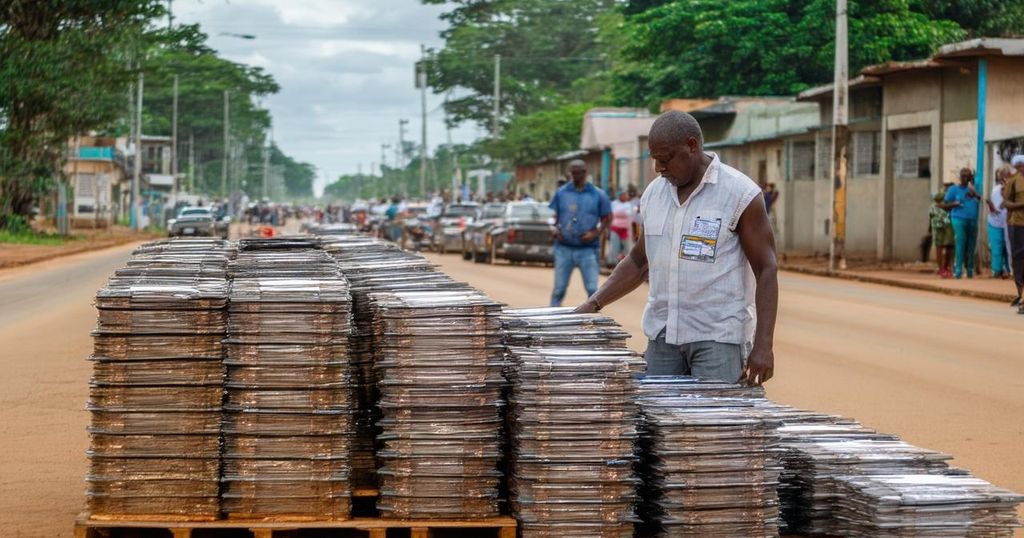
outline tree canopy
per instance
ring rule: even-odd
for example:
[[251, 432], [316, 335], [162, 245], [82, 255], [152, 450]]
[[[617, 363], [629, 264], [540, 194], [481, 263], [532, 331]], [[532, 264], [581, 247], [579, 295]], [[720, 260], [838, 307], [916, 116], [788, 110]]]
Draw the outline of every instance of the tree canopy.
[[441, 17], [450, 25], [442, 33], [445, 43], [443, 47], [429, 50], [428, 83], [436, 93], [456, 92], [456, 96], [445, 105], [454, 124], [470, 121], [489, 127], [493, 118], [494, 56], [501, 54], [501, 118], [531, 113], [572, 103], [592, 101], [604, 95], [604, 85], [599, 83], [610, 61], [599, 31], [604, 16], [613, 12], [614, 0], [422, 0], [427, 4], [445, 4], [453, 7]]
[[127, 89], [135, 76], [129, 64], [149, 43], [161, 37], [161, 32], [150, 28], [150, 22], [163, 14], [163, 2], [159, 0], [66, 0], [59, 2], [42, 2], [35, 0], [9, 0], [0, 4], [0, 181], [0, 228], [14, 225], [29, 214], [35, 201], [52, 187], [68, 138], [75, 134], [107, 126], [122, 115], [128, 102]]
[[579, 147], [583, 117], [592, 104], [583, 103], [566, 105], [558, 108], [513, 117], [501, 139], [490, 142], [489, 151], [495, 157], [508, 160], [514, 163], [526, 163], [538, 161]]
[[[833, 75], [835, 1], [831, 0], [674, 0], [666, 2], [635, 2], [625, 8], [628, 13], [620, 30], [626, 37], [622, 55], [614, 70], [613, 92], [616, 103], [653, 106], [665, 97], [713, 97], [723, 95], [787, 95], [830, 81]], [[940, 45], [964, 38], [967, 32], [954, 21], [933, 19], [906, 0], [850, 0], [849, 5], [850, 71], [854, 73], [868, 65], [893, 60], [907, 60], [927, 57]]]

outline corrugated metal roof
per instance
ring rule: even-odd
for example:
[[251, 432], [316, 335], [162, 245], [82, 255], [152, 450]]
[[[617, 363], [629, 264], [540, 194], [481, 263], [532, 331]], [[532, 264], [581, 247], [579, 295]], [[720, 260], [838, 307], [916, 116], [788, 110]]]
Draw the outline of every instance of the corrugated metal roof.
[[[832, 94], [834, 85], [830, 83], [805, 90], [797, 95], [796, 101], [816, 101]], [[848, 81], [848, 87], [851, 89], [861, 87], [867, 87], [880, 85], [881, 81], [879, 78], [862, 74]]]
[[1006, 38], [990, 38], [984, 37], [942, 46], [933, 58], [937, 59], [959, 57], [990, 56], [1024, 56], [1024, 39]]

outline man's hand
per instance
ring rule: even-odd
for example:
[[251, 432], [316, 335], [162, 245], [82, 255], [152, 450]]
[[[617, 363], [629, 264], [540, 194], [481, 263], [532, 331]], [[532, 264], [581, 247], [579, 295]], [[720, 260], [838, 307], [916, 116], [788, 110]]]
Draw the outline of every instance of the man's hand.
[[576, 313], [581, 313], [586, 314], [599, 312], [597, 306], [592, 300], [588, 300], [575, 308], [573, 312]]
[[554, 241], [558, 241], [562, 240], [563, 237], [561, 232], [559, 228], [558, 227], [554, 227], [551, 231], [551, 236]]
[[596, 239], [600, 233], [599, 230], [596, 228], [584, 233], [581, 237], [581, 241], [585, 243], [589, 243]]
[[755, 347], [750, 354], [739, 379], [737, 383], [748, 385], [760, 385], [767, 381], [773, 377], [774, 359], [773, 351], [769, 348], [768, 349]]

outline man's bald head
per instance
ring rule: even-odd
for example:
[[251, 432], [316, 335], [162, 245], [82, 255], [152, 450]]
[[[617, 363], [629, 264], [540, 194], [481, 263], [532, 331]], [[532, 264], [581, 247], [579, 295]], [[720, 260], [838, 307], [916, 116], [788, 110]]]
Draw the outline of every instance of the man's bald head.
[[688, 141], [692, 138], [697, 141], [698, 148], [702, 148], [703, 142], [702, 130], [696, 119], [688, 113], [680, 111], [669, 111], [660, 115], [653, 124], [649, 132], [648, 140], [650, 145], [664, 145], [670, 147], [683, 146], [688, 145]]

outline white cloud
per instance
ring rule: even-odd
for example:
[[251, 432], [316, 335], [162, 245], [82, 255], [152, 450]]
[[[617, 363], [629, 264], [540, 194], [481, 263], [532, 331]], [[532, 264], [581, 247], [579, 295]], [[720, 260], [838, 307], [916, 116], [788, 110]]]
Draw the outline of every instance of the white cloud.
[[[394, 145], [397, 141], [399, 119], [409, 119], [405, 139], [420, 139], [420, 95], [413, 85], [414, 64], [420, 54], [420, 45], [441, 46], [440, 32], [446, 25], [437, 18], [443, 10], [436, 6], [425, 6], [415, 0], [176, 0], [173, 5], [178, 22], [199, 23], [210, 36], [211, 46], [233, 61], [261, 67], [276, 78], [282, 90], [264, 101], [273, 114], [275, 140], [288, 154], [318, 166], [317, 191], [321, 191], [327, 180], [380, 161], [382, 143]], [[428, 144], [432, 149], [447, 138], [440, 108], [444, 96], [428, 95]], [[479, 136], [478, 128], [466, 125], [452, 132], [454, 142], [468, 142]], [[222, 34], [254, 34], [253, 41]]]

